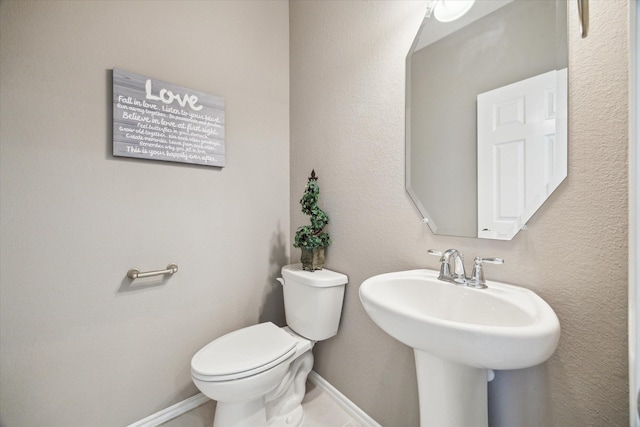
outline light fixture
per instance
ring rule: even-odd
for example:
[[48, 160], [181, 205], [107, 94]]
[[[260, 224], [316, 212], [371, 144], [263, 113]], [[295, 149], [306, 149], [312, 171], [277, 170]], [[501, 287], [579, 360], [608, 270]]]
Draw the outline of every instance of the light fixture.
[[460, 18], [468, 12], [476, 1], [474, 0], [429, 0], [427, 6], [427, 10], [426, 17], [431, 17], [432, 14], [439, 22], [451, 22]]

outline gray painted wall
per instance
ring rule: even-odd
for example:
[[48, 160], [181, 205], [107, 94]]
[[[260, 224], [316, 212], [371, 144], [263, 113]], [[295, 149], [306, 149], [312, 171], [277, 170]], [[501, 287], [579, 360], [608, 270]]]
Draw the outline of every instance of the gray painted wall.
[[358, 286], [366, 278], [379, 273], [423, 267], [437, 268], [437, 258], [426, 255], [427, 249], [456, 247], [466, 254], [468, 272], [474, 255], [504, 257], [505, 265], [487, 267], [487, 277], [531, 288], [548, 301], [560, 318], [562, 333], [558, 349], [545, 365], [520, 371], [500, 372], [490, 387], [491, 427], [541, 427], [623, 426], [628, 424], [627, 333], [627, 29], [628, 9], [626, 0], [590, 0], [590, 35], [582, 40], [578, 32], [575, 2], [569, 2], [569, 176], [529, 223], [529, 228], [508, 242], [434, 236], [424, 224], [404, 189], [404, 59], [424, 13], [424, 3], [407, 1], [345, 2], [292, 1], [290, 6], [291, 46], [291, 230], [305, 221], [297, 205], [307, 174], [315, 167], [321, 189], [320, 204], [330, 217], [329, 229], [334, 243], [327, 252], [327, 267], [348, 274], [349, 279], [340, 333], [333, 339], [317, 344], [315, 370], [386, 427], [412, 427], [419, 426], [414, 362], [411, 350], [389, 337], [370, 321], [358, 300]]
[[[0, 230], [1, 234], [0, 321], [0, 423], [4, 427], [37, 426], [123, 426], [146, 417], [198, 392], [190, 378], [190, 359], [208, 341], [227, 332], [265, 319], [283, 323], [281, 293], [274, 279], [289, 254], [289, 115], [288, 6], [287, 1], [155, 1], [0, 1]], [[114, 66], [226, 98], [226, 168], [222, 169], [192, 165], [112, 157], [111, 71]], [[169, 279], [133, 287], [125, 277], [128, 268], [160, 269], [175, 261], [181, 270]]]

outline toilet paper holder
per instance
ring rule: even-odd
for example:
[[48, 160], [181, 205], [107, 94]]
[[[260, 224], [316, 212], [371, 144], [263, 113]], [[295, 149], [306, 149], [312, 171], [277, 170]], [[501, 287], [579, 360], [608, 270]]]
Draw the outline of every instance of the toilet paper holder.
[[127, 271], [127, 277], [133, 280], [143, 278], [167, 274], [172, 275], [178, 271], [178, 265], [174, 263], [170, 263], [172, 264], [168, 264], [165, 270], [159, 270], [144, 272], [140, 272], [139, 268], [133, 268]]

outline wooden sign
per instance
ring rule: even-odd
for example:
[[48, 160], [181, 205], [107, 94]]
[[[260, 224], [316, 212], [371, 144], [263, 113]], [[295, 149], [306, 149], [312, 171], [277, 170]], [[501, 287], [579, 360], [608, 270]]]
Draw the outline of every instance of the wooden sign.
[[113, 69], [113, 155], [221, 167], [225, 167], [224, 99], [216, 96], [207, 94], [118, 69]]

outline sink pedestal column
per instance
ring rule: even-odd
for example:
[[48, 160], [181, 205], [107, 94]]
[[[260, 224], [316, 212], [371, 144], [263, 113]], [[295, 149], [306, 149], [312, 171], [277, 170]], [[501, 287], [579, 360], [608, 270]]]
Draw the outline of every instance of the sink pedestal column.
[[488, 427], [487, 369], [477, 368], [463, 365], [440, 358], [423, 351], [414, 348], [419, 396], [420, 422], [420, 427]]

